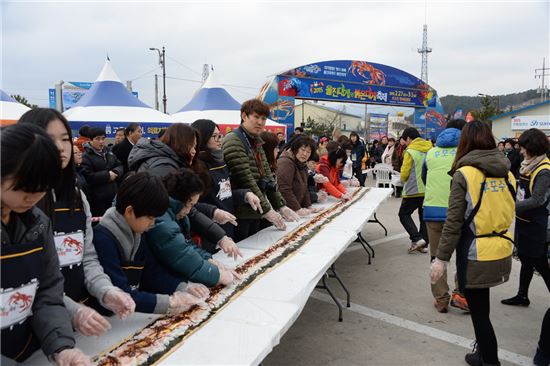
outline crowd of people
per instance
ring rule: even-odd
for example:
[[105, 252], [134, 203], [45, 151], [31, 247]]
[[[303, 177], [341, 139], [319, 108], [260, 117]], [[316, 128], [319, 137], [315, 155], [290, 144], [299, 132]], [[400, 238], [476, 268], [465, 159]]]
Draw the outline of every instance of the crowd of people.
[[[266, 104], [254, 98], [241, 105], [241, 126], [224, 136], [212, 120], [197, 120], [192, 125], [174, 124], [153, 139], [143, 138], [140, 124], [130, 123], [124, 130], [117, 130], [114, 146], [106, 145], [106, 132], [102, 128], [83, 126], [75, 140], [65, 116], [52, 109], [38, 108], [25, 113], [16, 124], [1, 129], [2, 224], [1, 269], [2, 304], [8, 304], [2, 327], [2, 365], [21, 363], [39, 348], [57, 365], [89, 365], [89, 357], [75, 347], [74, 330], [86, 336], [98, 336], [110, 330], [106, 316], [126, 317], [135, 312], [162, 314], [176, 313], [203, 303], [214, 286], [227, 285], [240, 278], [239, 274], [212, 258], [219, 250], [236, 259], [242, 255], [237, 243], [270, 226], [283, 231], [288, 223], [320, 211], [314, 204], [325, 202], [328, 196], [345, 201], [351, 198], [350, 187], [364, 186], [366, 169], [377, 164], [391, 165], [404, 183], [399, 218], [410, 237], [409, 253], [425, 253], [429, 244], [432, 266], [432, 290], [436, 311], [447, 312], [449, 304], [470, 312], [479, 347], [465, 358], [470, 365], [498, 364], [496, 338], [489, 319], [489, 288], [509, 280], [513, 242], [522, 264], [518, 294], [502, 303], [529, 306], [528, 287], [536, 269], [550, 288], [547, 233], [550, 178], [549, 142], [540, 130], [528, 130], [517, 140], [523, 160], [509, 150], [509, 140], [500, 152], [486, 123], [451, 120], [434, 144], [422, 138], [415, 128], [406, 128], [399, 140], [385, 137], [369, 146], [357, 133], [313, 139], [298, 126], [286, 142], [283, 133], [275, 134], [263, 130], [270, 111]], [[455, 250], [458, 269], [452, 296], [447, 283], [446, 266]], [[536, 358], [541, 366], [550, 359], [548, 334], [541, 336]], [[547, 311], [542, 330], [550, 331], [550, 315]], [[516, 215], [515, 238], [507, 231]], [[421, 227], [417, 227], [411, 216], [417, 210]]]

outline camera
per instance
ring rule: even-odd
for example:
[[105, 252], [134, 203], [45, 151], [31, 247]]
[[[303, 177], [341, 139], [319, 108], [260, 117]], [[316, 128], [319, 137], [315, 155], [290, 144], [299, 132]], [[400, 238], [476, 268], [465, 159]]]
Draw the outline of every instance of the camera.
[[267, 193], [271, 193], [276, 192], [278, 188], [276, 182], [263, 177], [257, 182], [258, 186], [262, 192]]

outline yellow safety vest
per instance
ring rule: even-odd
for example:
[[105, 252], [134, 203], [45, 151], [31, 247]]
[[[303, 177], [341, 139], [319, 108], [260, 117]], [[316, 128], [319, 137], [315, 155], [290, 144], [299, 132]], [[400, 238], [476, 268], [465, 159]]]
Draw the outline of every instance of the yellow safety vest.
[[467, 192], [466, 196], [467, 206], [465, 214], [465, 228], [475, 235], [468, 248], [467, 260], [480, 261], [492, 261], [507, 258], [512, 254], [513, 246], [512, 234], [508, 231], [515, 217], [515, 206], [516, 180], [512, 174], [508, 172], [508, 178], [487, 177], [477, 168], [470, 166], [465, 166], [458, 169], [464, 177], [467, 183]]

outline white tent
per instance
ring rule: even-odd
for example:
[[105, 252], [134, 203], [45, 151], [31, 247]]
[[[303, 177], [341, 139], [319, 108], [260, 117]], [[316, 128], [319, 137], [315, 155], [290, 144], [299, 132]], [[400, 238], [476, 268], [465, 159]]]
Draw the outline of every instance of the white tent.
[[[239, 125], [241, 120], [240, 111], [241, 104], [234, 99], [216, 79], [214, 72], [211, 72], [208, 78], [200, 89], [198, 90], [190, 101], [176, 113], [171, 116], [173, 122], [190, 124], [199, 119], [209, 119], [217, 123], [224, 134], [230, 131]], [[286, 132], [286, 125], [275, 122], [269, 119], [266, 124], [266, 129], [276, 132]]]
[[14, 123], [26, 112], [31, 109], [26, 106], [18, 102], [11, 97], [6, 93], [0, 89], [0, 126], [4, 126], [9, 125]]
[[109, 60], [107, 60], [99, 76], [92, 86], [74, 107], [64, 112], [65, 117], [69, 120], [72, 129], [78, 129], [84, 125], [95, 126], [105, 128], [108, 137], [113, 136], [117, 128], [124, 127], [131, 122], [136, 122], [141, 125], [145, 136], [156, 136], [161, 129], [168, 127], [172, 123], [169, 116], [150, 107], [129, 92], [114, 71]]

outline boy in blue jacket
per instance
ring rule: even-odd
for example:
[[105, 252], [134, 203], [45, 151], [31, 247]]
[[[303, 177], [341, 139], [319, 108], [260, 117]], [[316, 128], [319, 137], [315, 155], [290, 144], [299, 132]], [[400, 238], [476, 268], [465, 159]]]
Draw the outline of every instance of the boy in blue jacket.
[[[184, 168], [170, 174], [162, 180], [170, 197], [168, 210], [161, 216], [157, 217], [154, 225], [146, 234], [149, 248], [153, 256], [166, 271], [185, 280], [203, 284], [211, 288], [219, 284], [228, 285], [236, 278], [241, 278], [234, 271], [225, 267], [213, 259], [210, 253], [196, 246], [191, 239], [190, 224], [187, 215], [196, 203], [205, 188], [199, 176], [190, 169]], [[153, 281], [158, 285], [160, 281]]]
[[[168, 207], [168, 195], [159, 178], [146, 173], [138, 173], [127, 178], [121, 185], [116, 198], [116, 207], [109, 208], [98, 225], [94, 227], [94, 243], [100, 262], [113, 284], [131, 295], [136, 304], [136, 311], [146, 313], [153, 313], [162, 314], [183, 311], [196, 304], [200, 304], [209, 294], [208, 289], [201, 285], [185, 283], [182, 278], [167, 272], [155, 262], [154, 257], [148, 253], [148, 247], [143, 234], [155, 223], [155, 217], [163, 214]], [[152, 286], [153, 279], [161, 286]]]

